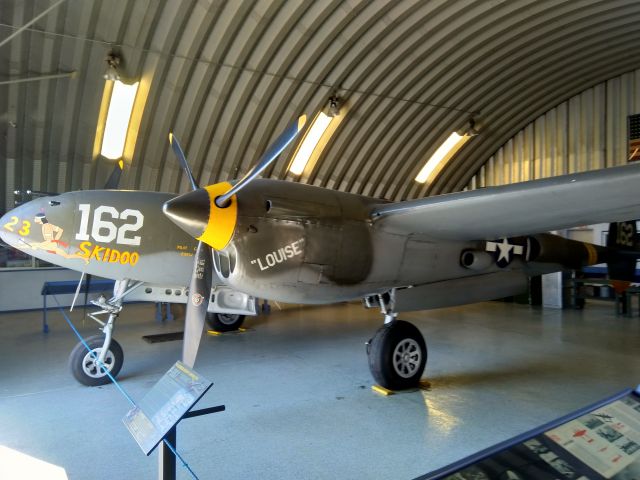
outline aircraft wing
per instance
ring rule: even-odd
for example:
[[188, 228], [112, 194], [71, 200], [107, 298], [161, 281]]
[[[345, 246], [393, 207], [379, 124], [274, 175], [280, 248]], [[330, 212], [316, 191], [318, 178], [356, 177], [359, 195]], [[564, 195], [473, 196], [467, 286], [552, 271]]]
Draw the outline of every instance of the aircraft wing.
[[449, 194], [402, 202], [375, 206], [371, 215], [377, 228], [404, 235], [422, 234], [435, 240], [487, 240], [539, 233], [548, 231], [598, 223], [632, 220], [640, 218], [640, 163], [502, 186]]

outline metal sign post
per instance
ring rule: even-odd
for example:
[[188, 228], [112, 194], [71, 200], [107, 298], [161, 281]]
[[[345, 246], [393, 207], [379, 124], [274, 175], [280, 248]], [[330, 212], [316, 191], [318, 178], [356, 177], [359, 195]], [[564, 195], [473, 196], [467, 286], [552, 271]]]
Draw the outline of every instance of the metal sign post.
[[[191, 411], [191, 409], [211, 387], [212, 383], [178, 360], [171, 368], [151, 389], [138, 404], [131, 409], [122, 420], [142, 450], [148, 456], [160, 443], [159, 456], [159, 480], [172, 480], [176, 479], [177, 433], [177, 424], [184, 418], [189, 418], [226, 410], [224, 405]], [[184, 465], [195, 478], [197, 478], [187, 464], [183, 461]]]

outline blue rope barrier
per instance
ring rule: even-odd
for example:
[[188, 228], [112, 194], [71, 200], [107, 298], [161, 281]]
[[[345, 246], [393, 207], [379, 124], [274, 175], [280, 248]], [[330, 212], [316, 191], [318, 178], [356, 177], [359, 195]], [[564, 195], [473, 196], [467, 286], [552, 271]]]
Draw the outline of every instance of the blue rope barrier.
[[55, 295], [53, 296], [54, 300], [58, 306], [59, 310], [75, 334], [94, 360], [118, 389], [133, 407], [137, 406], [135, 402], [132, 398], [120, 385], [112, 375], [107, 367], [99, 360], [97, 355], [89, 346], [61, 307]]
[[[60, 312], [74, 333], [85, 348], [112, 382], [129, 402], [133, 407], [137, 407], [137, 405], [133, 399], [116, 380], [105, 365], [98, 358], [94, 351], [89, 346], [74, 325], [59, 303], [56, 296], [53, 295], [54, 300], [58, 306]], [[179, 459], [185, 469], [186, 468], [195, 480], [200, 480], [188, 464], [166, 438], [162, 438], [164, 442], [175, 457]]]
[[172, 453], [182, 462], [182, 466], [188, 470], [190, 472], [194, 479], [198, 480], [198, 478], [195, 473], [185, 461], [179, 454], [177, 451], [170, 443], [167, 439], [163, 439], [165, 443]]

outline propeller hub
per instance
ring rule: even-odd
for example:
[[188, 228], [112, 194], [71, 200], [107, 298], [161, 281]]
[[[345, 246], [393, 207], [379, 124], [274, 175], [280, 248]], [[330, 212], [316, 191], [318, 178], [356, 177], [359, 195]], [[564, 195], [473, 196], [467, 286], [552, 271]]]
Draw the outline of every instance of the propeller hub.
[[209, 219], [209, 195], [205, 189], [197, 189], [169, 200], [163, 206], [163, 213], [174, 223], [194, 238], [198, 238], [203, 234], [207, 227]]
[[230, 184], [226, 182], [221, 182], [180, 195], [166, 202], [163, 206], [163, 211], [168, 218], [192, 237], [209, 245], [217, 250], [223, 250], [231, 239], [235, 230], [237, 219], [237, 201], [234, 195], [222, 209], [216, 205], [216, 198], [231, 188]]

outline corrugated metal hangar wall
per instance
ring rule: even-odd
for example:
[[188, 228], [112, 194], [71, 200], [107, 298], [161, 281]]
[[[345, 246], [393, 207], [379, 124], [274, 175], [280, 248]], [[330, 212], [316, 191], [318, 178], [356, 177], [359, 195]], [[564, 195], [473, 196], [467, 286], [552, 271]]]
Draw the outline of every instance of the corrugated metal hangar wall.
[[628, 116], [640, 112], [640, 70], [635, 70], [599, 84], [571, 98], [537, 118], [514, 136], [492, 156], [472, 179], [467, 188], [472, 189], [500, 185], [625, 164], [628, 158], [627, 127]]
[[[129, 81], [140, 81], [132, 127], [125, 146], [122, 188], [185, 192], [189, 187], [168, 145], [168, 132], [177, 133], [200, 183], [208, 184], [242, 175], [287, 124], [303, 112], [313, 117], [335, 93], [342, 101], [341, 122], [304, 174], [292, 174], [288, 168], [296, 147], [293, 143], [263, 175], [269, 178], [287, 180], [349, 192], [400, 200], [461, 190], [503, 143], [539, 115], [586, 89], [640, 67], [640, 3], [636, 0], [251, 0], [235, 1], [213, 0], [0, 0], [0, 188], [0, 213], [14, 205], [14, 190], [64, 191], [101, 188], [114, 163], [99, 153], [102, 99], [108, 97], [104, 61], [111, 53], [121, 55], [120, 74]], [[434, 179], [420, 184], [414, 177], [449, 134], [466, 126], [471, 116], [481, 133], [467, 143]]]

